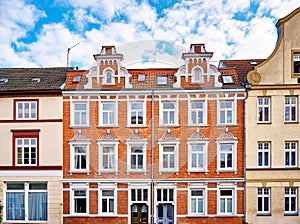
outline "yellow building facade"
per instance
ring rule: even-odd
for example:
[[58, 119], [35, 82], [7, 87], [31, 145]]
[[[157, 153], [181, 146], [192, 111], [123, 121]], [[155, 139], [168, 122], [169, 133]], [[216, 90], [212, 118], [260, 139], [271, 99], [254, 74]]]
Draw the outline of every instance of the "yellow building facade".
[[299, 152], [300, 128], [299, 119], [300, 75], [300, 7], [287, 16], [279, 20], [276, 25], [278, 32], [278, 39], [273, 53], [262, 63], [254, 67], [254, 70], [248, 73], [248, 81], [253, 85], [246, 100], [246, 172], [246, 221], [249, 223], [281, 223], [300, 223], [299, 210], [299, 189], [300, 185]]

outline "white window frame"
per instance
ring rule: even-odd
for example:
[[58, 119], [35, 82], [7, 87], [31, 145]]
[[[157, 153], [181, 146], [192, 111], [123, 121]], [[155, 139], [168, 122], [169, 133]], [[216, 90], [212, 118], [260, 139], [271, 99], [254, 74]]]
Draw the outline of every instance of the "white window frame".
[[[72, 175], [74, 173], [86, 173], [88, 176], [90, 172], [89, 167], [89, 146], [91, 143], [91, 141], [89, 140], [85, 140], [79, 141], [75, 140], [71, 140], [69, 141], [70, 149], [70, 169], [69, 173]], [[82, 147], [86, 149], [86, 169], [76, 169], [75, 166], [75, 148], [78, 147]]]
[[[16, 101], [16, 120], [37, 120], [38, 118], [38, 105], [37, 101]], [[28, 105], [28, 111], [29, 117], [27, 118], [25, 118], [25, 105]], [[19, 105], [22, 105], [22, 116], [19, 116]], [[32, 111], [32, 105], [35, 105], [35, 111]]]
[[[235, 125], [236, 123], [236, 100], [219, 99], [221, 100], [218, 101], [218, 124], [221, 125]], [[222, 109], [221, 104], [225, 102], [226, 103], [230, 102], [231, 104], [231, 108], [227, 108], [227, 107], [223, 108]], [[232, 115], [231, 122], [228, 121], [229, 115], [230, 111]], [[224, 113], [224, 121], [221, 121], [222, 113]]]
[[[271, 98], [269, 97], [258, 97], [257, 100], [257, 122], [260, 123], [270, 123], [271, 121]], [[260, 110], [262, 115], [261, 121], [260, 118], [259, 113], [260, 115]], [[266, 119], [265, 114], [267, 112], [268, 119]]]
[[[130, 101], [132, 102], [128, 102], [127, 119], [127, 124], [129, 127], [142, 126], [146, 126], [146, 102], [144, 101]], [[134, 105], [135, 104], [142, 104], [142, 109], [135, 109], [137, 110], [132, 109], [132, 105]], [[133, 113], [135, 113], [136, 117], [136, 123], [134, 124], [131, 123], [132, 116], [130, 115]], [[142, 124], [138, 124], [138, 114], [141, 113], [142, 113], [142, 120], [143, 118]]]
[[[234, 172], [236, 175], [237, 171], [237, 141], [218, 141], [217, 144], [218, 151], [217, 156], [217, 173], [222, 172]], [[223, 168], [220, 163], [221, 163], [221, 147], [224, 146], [228, 146], [226, 145], [230, 145], [232, 150], [231, 149], [232, 159], [232, 167], [227, 167], [227, 165]], [[226, 155], [230, 154], [229, 153], [229, 151], [227, 151]], [[227, 156], [226, 157], [227, 159]]]
[[[270, 157], [271, 159], [270, 153], [271, 155], [271, 142], [258, 142], [257, 145], [257, 166], [261, 168], [270, 168], [271, 164]], [[259, 159], [261, 153], [262, 157], [262, 165], [259, 164]], [[267, 154], [268, 163], [267, 165], [263, 164], [265, 163], [266, 152]]]
[[[200, 66], [196, 66], [194, 67], [193, 67], [191, 71], [192, 75], [191, 82], [192, 84], [203, 83], [203, 74], [204, 74], [203, 70]], [[199, 70], [200, 70], [199, 77], [198, 79], [196, 76], [196, 71]]]
[[[298, 72], [294, 72], [296, 71], [295, 66], [297, 62], [299, 64], [300, 62], [300, 54], [299, 50], [292, 50], [292, 55], [293, 53], [292, 58], [292, 74], [295, 75], [299, 75], [300, 73]], [[297, 66], [299, 67], [299, 65]]]
[[[103, 80], [102, 84], [105, 85], [115, 85], [115, 74], [113, 69], [109, 67], [103, 70]], [[110, 72], [111, 74], [111, 82], [108, 82], [108, 77], [107, 77]]]
[[[178, 126], [178, 112], [179, 114], [178, 102], [176, 101], [160, 101], [159, 113], [160, 115], [160, 126]], [[164, 109], [164, 104], [172, 104], [174, 105], [174, 109]], [[170, 113], [174, 112], [174, 123], [171, 122], [170, 117], [171, 119]], [[167, 113], [168, 120], [165, 123], [164, 117], [164, 113]]]
[[[207, 124], [207, 100], [190, 100], [189, 103], [189, 114], [188, 112], [189, 120], [189, 125], [192, 126], [197, 126], [201, 125], [202, 126], [206, 126]], [[203, 108], [198, 108], [194, 109], [192, 108], [194, 103], [199, 103], [203, 104]], [[203, 122], [198, 122], [199, 118], [199, 116], [198, 116], [201, 111], [203, 114], [203, 118], [202, 116]], [[193, 113], [196, 113], [196, 123], [193, 122]]]
[[[104, 127], [116, 127], [118, 124], [118, 105], [117, 101], [103, 101], [99, 102], [99, 126]], [[106, 113], [113, 113], [114, 119], [113, 117], [113, 121], [109, 121], [108, 124], [104, 124], [103, 121], [103, 115], [104, 111]], [[103, 108], [104, 104], [110, 104], [114, 106], [113, 110], [104, 110]]]
[[[47, 211], [47, 218], [48, 219], [39, 221], [40, 220], [29, 220], [29, 194], [31, 192], [47, 193], [47, 205], [48, 209], [47, 210], [49, 210], [49, 200], [48, 183], [44, 181], [32, 182], [25, 182], [19, 181], [21, 182], [5, 182], [4, 185], [5, 188], [3, 189], [5, 190], [4, 195], [4, 208], [2, 212], [3, 214], [3, 222], [10, 222], [8, 223], [14, 222], [12, 223], [26, 222], [27, 224], [28, 220], [29, 222], [40, 223], [47, 222], [49, 219], [49, 212]], [[8, 193], [9, 192], [15, 192], [24, 193], [24, 207], [25, 211], [24, 220], [9, 220], [7, 219], [6, 206], [7, 200], [6, 193]], [[24, 184], [24, 189], [10, 190], [7, 189], [7, 185], [13, 183], [20, 184]], [[39, 183], [46, 184], [47, 189], [30, 189], [30, 184], [36, 184], [34, 183]]]
[[[287, 122], [297, 122], [298, 120], [298, 98], [295, 96], [286, 96], [285, 99], [285, 114], [284, 121]], [[294, 116], [294, 120], [293, 118]]]
[[[144, 172], [145, 176], [146, 175], [147, 169], [147, 163], [146, 165], [147, 159], [147, 140], [145, 139], [141, 140], [137, 140], [129, 139], [126, 141], [127, 145], [127, 174], [129, 174], [131, 172]], [[132, 147], [140, 147], [142, 150], [143, 161], [143, 165], [141, 169], [133, 169], [131, 166], [131, 155], [132, 155], [131, 151]]]
[[[98, 184], [98, 214], [102, 216], [108, 217], [111, 216], [115, 216], [117, 213], [117, 200], [118, 202], [117, 193], [117, 186], [114, 184]], [[114, 207], [114, 211], [110, 213], [108, 209], [108, 212], [102, 212], [102, 199], [103, 199], [102, 195], [102, 191], [113, 191], [114, 196], [108, 196], [104, 198], [109, 199], [113, 199]], [[109, 206], [107, 207], [109, 210]], [[107, 203], [109, 204], [109, 202]]]
[[[161, 174], [163, 172], [176, 172], [177, 175], [179, 172], [179, 163], [178, 159], [179, 147], [179, 140], [176, 141], [172, 141], [168, 142], [169, 141], [163, 142], [159, 141], [159, 174]], [[163, 165], [163, 157], [164, 153], [163, 151], [164, 147], [174, 147], [174, 168], [164, 168]]]
[[[88, 184], [70, 184], [70, 214], [76, 216], [88, 216], [89, 212], [89, 189]], [[86, 193], [85, 197], [86, 199], [86, 213], [76, 213], [75, 210], [75, 199], [76, 199], [75, 195], [75, 191], [85, 191]]]
[[[294, 215], [298, 214], [298, 188], [294, 187], [287, 187], [283, 190], [285, 190], [284, 209], [284, 214], [287, 214]], [[295, 210], [292, 210], [291, 206], [292, 200], [293, 198], [295, 202]], [[288, 202], [288, 210], [286, 210], [286, 202]]]
[[[70, 121], [72, 127], [88, 127], [89, 125], [89, 102], [87, 101], [74, 101], [72, 102], [71, 103], [71, 111], [70, 115], [71, 115], [70, 119], [71, 123]], [[86, 108], [85, 112], [83, 109], [77, 112], [80, 113], [80, 121], [77, 125], [75, 122], [76, 122], [75, 117], [76, 110], [75, 112], [75, 105], [78, 104], [85, 104]], [[86, 115], [86, 117], [85, 122], [82, 123], [81, 121], [82, 113], [85, 113]]]
[[[260, 198], [262, 198], [261, 202], [262, 202], [261, 208], [262, 206], [262, 211], [259, 211], [257, 207], [257, 213], [260, 214], [270, 214], [271, 208], [271, 202], [270, 198], [271, 194], [271, 189], [269, 188], [257, 188], [257, 201]], [[263, 199], [267, 198], [268, 199], [267, 201], [268, 205], [268, 209], [266, 212], [264, 209], [265, 200]]]
[[[129, 200], [128, 200], [130, 205], [134, 203], [146, 203], [148, 206], [150, 202], [150, 189], [148, 185], [145, 185], [141, 183], [137, 183], [139, 184], [130, 184], [130, 186], [128, 192], [128, 196]], [[139, 200], [138, 195], [138, 191], [142, 192], [141, 193], [141, 200]], [[132, 191], [134, 191], [135, 196], [135, 200], [133, 200], [133, 196]], [[147, 200], [143, 200], [145, 199], [145, 196]]]
[[[231, 216], [232, 216], [236, 215], [237, 199], [237, 192], [236, 187], [233, 186], [229, 184], [228, 183], [227, 187], [225, 183], [224, 186], [220, 185], [217, 190], [217, 198], [218, 202], [217, 204], [218, 210], [217, 208], [218, 214], [218, 215]], [[228, 190], [232, 191], [232, 195], [230, 196], [222, 196], [220, 192], [224, 190]], [[228, 199], [231, 199], [232, 201], [232, 211], [230, 212], [228, 212], [227, 203]], [[225, 212], [222, 212], [221, 209], [221, 200], [224, 199], [225, 199]]]
[[[208, 171], [207, 160], [207, 156], [208, 150], [207, 152], [208, 146], [208, 141], [191, 141], [187, 140], [188, 148], [188, 173], [193, 172], [203, 172], [207, 173]], [[198, 154], [202, 154], [203, 163], [203, 167], [201, 168], [195, 167], [197, 168], [192, 167], [192, 162], [193, 162], [192, 158], [193, 152], [193, 147], [196, 146], [202, 146], [203, 148], [203, 149], [202, 153], [195, 153]]]
[[[188, 197], [188, 215], [193, 216], [203, 216], [207, 215], [207, 190], [206, 186], [189, 186]], [[199, 199], [202, 199], [203, 207], [203, 212], [193, 212], [192, 209], [192, 199], [196, 199], [197, 202], [196, 203], [197, 206], [196, 207], [198, 210], [198, 203], [197, 203]], [[202, 196], [192, 196], [192, 191], [202, 191]]]
[[[296, 141], [286, 141], [285, 144], [284, 155], [285, 167], [297, 167], [297, 163], [298, 149], [298, 142]], [[292, 154], [294, 153], [295, 164], [293, 166], [292, 161]], [[288, 165], [287, 163], [288, 161]]]
[[[102, 173], [116, 173], [114, 174], [118, 175], [118, 150], [119, 140], [103, 140], [99, 139], [101, 140], [97, 140], [98, 148], [98, 156], [99, 154], [98, 163], [98, 175], [100, 175]], [[113, 147], [114, 149], [114, 168], [112, 169], [104, 169], [103, 166], [103, 149], [106, 147]]]
[[[14, 148], [16, 155], [16, 166], [37, 166], [38, 156], [38, 138], [19, 137], [18, 136], [15, 140], [15, 150]], [[25, 148], [29, 148], [28, 159], [29, 163], [24, 163], [25, 157]], [[32, 153], [32, 151], [35, 147], [35, 163], [32, 163], [32, 157], [31, 159]], [[20, 164], [19, 161], [19, 155], [18, 150], [20, 147], [22, 155], [21, 158], [22, 162]], [[18, 144], [18, 140], [22, 140], [22, 144]], [[25, 140], [29, 141], [29, 144], [25, 144], [24, 142]], [[31, 144], [32, 140], [35, 140], [35, 144]]]

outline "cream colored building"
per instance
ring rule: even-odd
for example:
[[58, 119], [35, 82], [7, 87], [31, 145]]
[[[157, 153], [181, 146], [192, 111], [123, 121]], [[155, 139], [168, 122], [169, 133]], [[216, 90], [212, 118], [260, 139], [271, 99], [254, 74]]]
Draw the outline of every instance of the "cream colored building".
[[63, 122], [62, 97], [61, 88], [65, 81], [67, 72], [65, 68], [35, 68], [33, 69], [0, 69], [0, 159], [0, 202], [3, 206], [2, 217], [3, 215], [3, 223], [26, 223], [30, 222], [39, 223], [62, 223], [62, 156]]
[[277, 22], [276, 26], [278, 30], [278, 40], [275, 48], [272, 54], [262, 63], [256, 66], [254, 70], [248, 73], [248, 81], [252, 84], [252, 88], [249, 92], [249, 96], [246, 102], [246, 216], [247, 223], [276, 223], [285, 224], [300, 223], [299, 210], [300, 171], [299, 166], [300, 119], [299, 114], [300, 82], [300, 7], [290, 14]]

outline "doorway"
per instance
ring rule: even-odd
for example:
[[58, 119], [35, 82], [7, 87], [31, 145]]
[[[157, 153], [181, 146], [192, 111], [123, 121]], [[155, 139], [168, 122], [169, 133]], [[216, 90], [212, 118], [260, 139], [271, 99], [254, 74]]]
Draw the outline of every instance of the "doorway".
[[157, 205], [157, 224], [173, 224], [174, 222], [174, 206], [171, 204], [163, 204], [161, 203]]
[[131, 206], [131, 224], [147, 224], [148, 222], [148, 206], [146, 204], [136, 203]]

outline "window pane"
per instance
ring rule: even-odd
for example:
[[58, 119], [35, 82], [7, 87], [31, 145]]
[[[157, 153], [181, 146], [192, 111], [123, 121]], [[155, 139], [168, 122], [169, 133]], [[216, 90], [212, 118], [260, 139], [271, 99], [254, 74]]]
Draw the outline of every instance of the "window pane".
[[46, 221], [47, 219], [48, 208], [47, 197], [47, 193], [45, 192], [29, 192], [28, 199], [28, 206], [29, 220], [37, 220], [35, 221], [41, 220]]
[[24, 192], [7, 192], [6, 195], [6, 219], [9, 220], [25, 220], [25, 196]]

